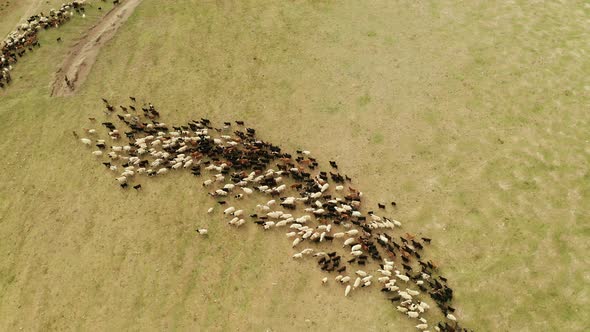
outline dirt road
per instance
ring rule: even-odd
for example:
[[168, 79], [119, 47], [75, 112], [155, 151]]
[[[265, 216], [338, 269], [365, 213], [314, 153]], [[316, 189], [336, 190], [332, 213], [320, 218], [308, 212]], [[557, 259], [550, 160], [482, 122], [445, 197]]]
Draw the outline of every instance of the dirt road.
[[93, 65], [94, 64], [102, 46], [106, 44], [115, 34], [118, 28], [122, 26], [142, 0], [128, 0], [114, 7], [106, 14], [104, 18], [89, 30], [73, 47], [56, 73], [54, 82], [52, 88], [51, 96], [67, 96], [74, 95], [79, 87], [83, 84]]

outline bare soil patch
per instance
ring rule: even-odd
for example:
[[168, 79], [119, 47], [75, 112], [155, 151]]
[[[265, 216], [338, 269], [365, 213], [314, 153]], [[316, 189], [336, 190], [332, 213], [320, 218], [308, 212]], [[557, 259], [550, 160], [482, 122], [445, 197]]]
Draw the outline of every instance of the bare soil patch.
[[[67, 96], [74, 95], [79, 87], [83, 84], [93, 65], [102, 47], [114, 36], [116, 32], [132, 14], [135, 9], [141, 2], [141, 0], [128, 0], [113, 8], [75, 44], [56, 73], [52, 88], [51, 96]], [[65, 81], [67, 76], [69, 84]]]

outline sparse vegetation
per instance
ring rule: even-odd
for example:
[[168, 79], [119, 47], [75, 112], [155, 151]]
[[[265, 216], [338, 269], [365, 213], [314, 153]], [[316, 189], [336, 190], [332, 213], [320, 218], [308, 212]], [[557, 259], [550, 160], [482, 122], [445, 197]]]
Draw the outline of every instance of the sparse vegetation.
[[[413, 326], [379, 295], [347, 298], [318, 282], [323, 275], [307, 262], [290, 262], [291, 249], [285, 241], [250, 228], [237, 231], [205, 214], [210, 202], [194, 179], [171, 173], [164, 181], [150, 181], [141, 194], [116, 190], [111, 180], [70, 135], [91, 117], [101, 117], [100, 96], [122, 104], [130, 94], [151, 101], [171, 111], [165, 118], [177, 123], [201, 116], [220, 122], [239, 117], [256, 125], [258, 134], [293, 150], [306, 146], [325, 160], [338, 157], [339, 167], [358, 181], [355, 185], [377, 201], [396, 197], [397, 210], [390, 209], [409, 232], [419, 232], [435, 239], [428, 249], [452, 283], [462, 324], [480, 331], [585, 331], [590, 324], [588, 291], [590, 192], [590, 154], [588, 101], [590, 97], [588, 8], [579, 3], [475, 2], [292, 2], [180, 2], [144, 1], [101, 52], [87, 80], [74, 97], [50, 98], [52, 76], [76, 39], [105, 13], [89, 8], [86, 19], [73, 19], [68, 25], [40, 34], [42, 47], [18, 62], [11, 87], [0, 92], [0, 150], [0, 330], [120, 330], [131, 329], [154, 330], [411, 330]], [[22, 0], [0, 10], [0, 33], [8, 32], [29, 9], [43, 10], [62, 1]], [[194, 225], [208, 225], [208, 241], [195, 240]]]

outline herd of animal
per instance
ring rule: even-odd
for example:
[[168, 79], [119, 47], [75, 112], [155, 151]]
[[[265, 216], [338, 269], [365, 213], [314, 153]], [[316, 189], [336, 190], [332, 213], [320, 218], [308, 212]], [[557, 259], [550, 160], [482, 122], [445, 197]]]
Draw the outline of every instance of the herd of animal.
[[85, 6], [85, 0], [64, 3], [58, 10], [51, 9], [47, 15], [42, 13], [29, 17], [26, 23], [22, 23], [3, 40], [1, 49], [0, 60], [0, 88], [5, 88], [12, 80], [10, 73], [13, 68], [13, 64], [17, 62], [19, 58], [24, 56], [27, 51], [33, 51], [35, 47], [40, 47], [41, 45], [38, 39], [38, 32], [43, 29], [56, 28], [60, 26], [71, 18], [75, 12], [84, 16]]
[[[425, 331], [468, 331], [459, 325], [452, 303], [453, 291], [434, 262], [425, 258], [423, 250], [432, 240], [401, 231], [401, 223], [377, 211], [386, 211], [386, 205], [380, 203], [374, 212], [363, 206], [363, 193], [354, 187], [349, 177], [340, 173], [336, 161], [330, 161], [329, 170], [324, 170], [310, 152], [302, 150], [293, 154], [283, 151], [280, 147], [257, 138], [255, 129], [246, 127], [243, 121], [225, 122], [219, 127], [214, 127], [209, 119], [201, 118], [176, 127], [160, 121], [160, 114], [152, 104], [141, 105], [131, 96], [130, 103], [116, 107], [104, 98], [107, 120], [99, 124], [95, 118], [89, 118], [95, 128], [85, 128], [83, 137], [74, 131], [74, 136], [91, 149], [91, 153], [114, 175], [116, 183], [124, 189], [132, 187], [138, 191], [142, 190], [138, 180], [147, 177], [161, 177], [172, 172], [187, 171], [202, 179], [202, 187], [217, 203], [207, 210], [208, 214], [220, 211], [230, 227], [259, 227], [266, 232], [283, 232], [295, 250], [293, 260], [315, 259], [320, 269], [328, 275], [320, 281], [325, 284], [331, 280], [342, 287], [344, 296], [351, 296], [369, 287], [379, 287], [399, 312], [416, 321], [416, 328]], [[442, 314], [442, 318], [433, 324], [426, 318]], [[195, 230], [202, 236], [207, 236], [208, 229], [200, 227]], [[99, 139], [100, 127], [104, 127], [108, 136]], [[248, 210], [235, 206], [249, 206]]]

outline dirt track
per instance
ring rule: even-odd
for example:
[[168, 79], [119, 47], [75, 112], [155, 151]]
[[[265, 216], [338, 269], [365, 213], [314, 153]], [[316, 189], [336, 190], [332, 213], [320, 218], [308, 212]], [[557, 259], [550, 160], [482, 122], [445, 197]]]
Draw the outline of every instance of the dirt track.
[[[119, 27], [122, 26], [142, 0], [126, 0], [121, 4], [113, 8], [106, 14], [104, 18], [89, 30], [73, 47], [56, 73], [52, 88], [51, 96], [67, 96], [74, 95], [79, 87], [83, 84], [93, 65], [100, 51], [101, 47], [107, 43], [115, 34]], [[70, 87], [66, 83], [65, 76], [70, 80]]]

